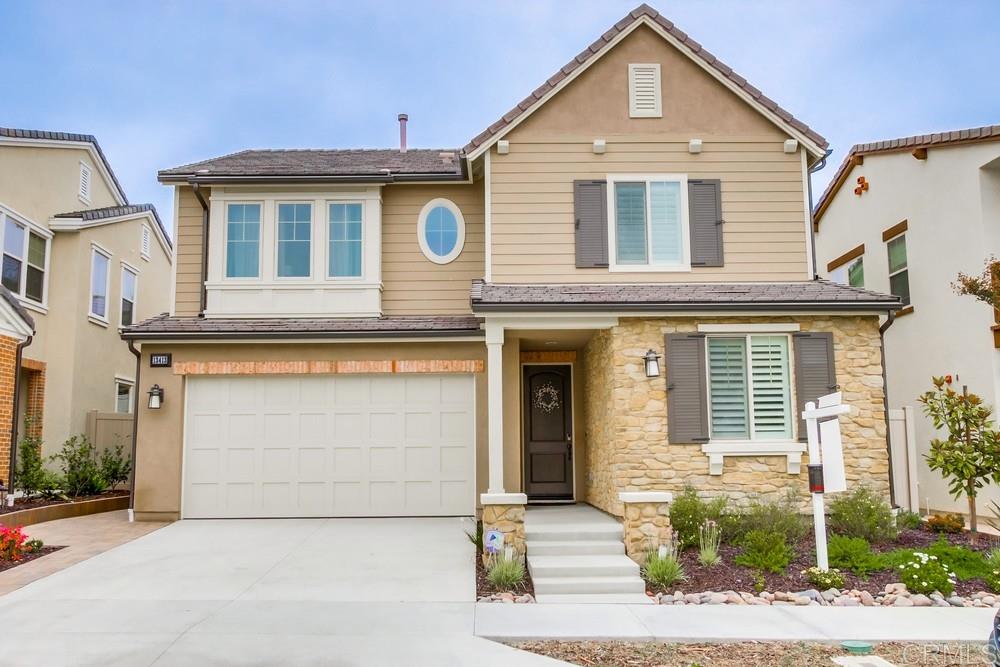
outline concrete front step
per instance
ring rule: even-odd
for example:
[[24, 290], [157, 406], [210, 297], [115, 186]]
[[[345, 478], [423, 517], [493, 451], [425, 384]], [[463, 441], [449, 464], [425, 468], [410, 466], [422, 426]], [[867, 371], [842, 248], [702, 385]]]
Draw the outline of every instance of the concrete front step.
[[570, 577], [533, 577], [532, 578], [536, 595], [567, 594], [573, 595], [588, 594], [600, 594], [645, 593], [645, 582], [637, 576], [592, 576]]
[[576, 603], [591, 604], [655, 604], [654, 600], [644, 593], [626, 593], [622, 594], [607, 593], [603, 594], [556, 594], [536, 595], [536, 602], [542, 604]]
[[593, 541], [612, 540], [621, 541], [623, 537], [622, 526], [616, 523], [596, 523], [590, 524], [584, 523], [546, 524], [537, 525], [526, 522], [525, 527], [525, 537], [529, 544], [537, 542]]
[[621, 539], [616, 540], [572, 540], [532, 541], [530, 547], [530, 554], [540, 556], [548, 556], [563, 555], [567, 556], [584, 555], [621, 555], [625, 553], [624, 544]]
[[533, 579], [542, 578], [569, 577], [600, 577], [639, 576], [639, 566], [629, 558], [622, 554], [616, 555], [567, 555], [541, 556], [529, 553], [527, 560], [529, 570]]

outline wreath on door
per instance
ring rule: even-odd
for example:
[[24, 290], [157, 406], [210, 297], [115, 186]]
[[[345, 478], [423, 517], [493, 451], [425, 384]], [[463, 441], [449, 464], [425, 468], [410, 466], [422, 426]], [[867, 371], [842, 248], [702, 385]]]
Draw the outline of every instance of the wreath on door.
[[533, 398], [533, 407], [542, 412], [549, 414], [556, 410], [561, 406], [560, 395], [558, 391], [551, 382], [547, 382], [536, 388]]

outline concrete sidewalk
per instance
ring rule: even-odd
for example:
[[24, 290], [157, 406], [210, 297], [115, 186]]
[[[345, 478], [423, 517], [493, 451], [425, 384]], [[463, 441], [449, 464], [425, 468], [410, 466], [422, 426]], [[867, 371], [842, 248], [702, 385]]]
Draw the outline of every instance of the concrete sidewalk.
[[502, 641], [553, 640], [610, 640], [692, 642], [765, 641], [799, 641], [838, 642], [843, 640], [940, 642], [945, 641], [983, 642], [989, 637], [995, 610], [974, 608], [870, 608], [730, 606], [665, 606], [586, 604], [510, 605], [491, 603], [476, 604], [475, 629], [476, 636]]

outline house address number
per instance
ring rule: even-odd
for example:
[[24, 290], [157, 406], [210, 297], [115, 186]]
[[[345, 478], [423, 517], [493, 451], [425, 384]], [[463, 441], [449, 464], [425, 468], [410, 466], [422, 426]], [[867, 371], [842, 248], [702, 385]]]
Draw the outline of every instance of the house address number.
[[172, 357], [171, 353], [152, 353], [150, 356], [150, 367], [171, 367], [172, 363]]

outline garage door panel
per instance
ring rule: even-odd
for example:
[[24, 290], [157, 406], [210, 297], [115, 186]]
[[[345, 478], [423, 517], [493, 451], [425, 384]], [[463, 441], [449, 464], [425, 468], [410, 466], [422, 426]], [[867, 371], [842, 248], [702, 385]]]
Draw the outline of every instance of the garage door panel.
[[266, 376], [189, 378], [187, 386], [184, 513], [185, 517], [384, 516], [471, 514], [474, 510], [474, 387], [470, 376], [344, 376]]

